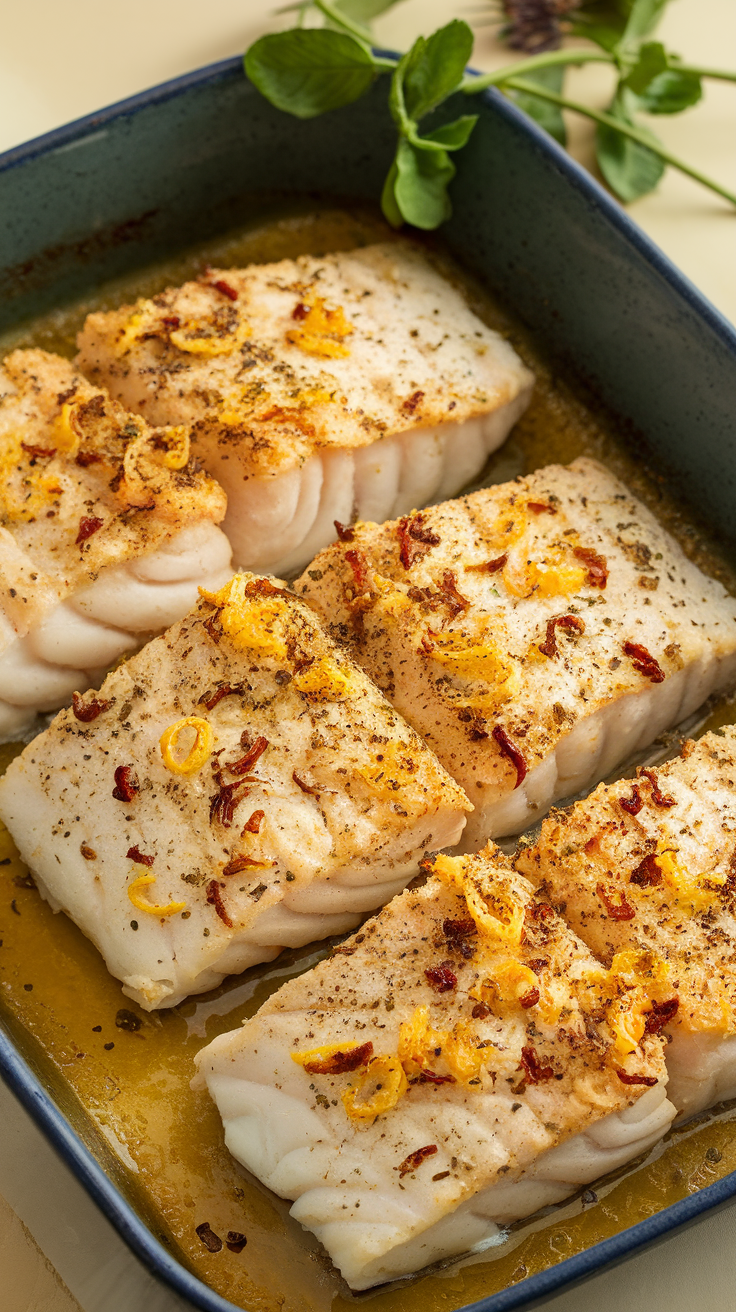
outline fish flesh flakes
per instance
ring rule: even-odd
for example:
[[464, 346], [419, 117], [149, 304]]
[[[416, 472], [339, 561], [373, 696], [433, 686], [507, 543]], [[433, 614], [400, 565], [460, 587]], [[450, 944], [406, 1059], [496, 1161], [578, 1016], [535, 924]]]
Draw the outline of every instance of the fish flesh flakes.
[[69, 361], [40, 350], [18, 350], [7, 357], [0, 371], [0, 736], [13, 737], [28, 727], [37, 712], [53, 710], [100, 681], [106, 667], [141, 644], [140, 633], [150, 635], [181, 617], [196, 601], [198, 583], [217, 588], [230, 576], [231, 550], [218, 525], [226, 510], [225, 493], [191, 459], [188, 434], [177, 428], [152, 429], [82, 378]]
[[682, 1118], [736, 1095], [736, 778], [736, 727], [729, 727], [685, 744], [680, 758], [653, 769], [639, 768], [636, 778], [600, 786], [589, 798], [545, 820], [538, 843], [520, 850], [516, 864], [565, 915], [572, 927], [605, 963], [617, 953], [649, 953], [651, 977], [661, 978], [664, 996], [648, 1024], [671, 1039], [665, 1051], [669, 1076], [668, 1095]]
[[319, 554], [294, 585], [426, 741], [470, 796], [475, 808], [463, 837], [466, 850], [476, 850], [486, 838], [521, 832], [546, 812], [552, 803], [589, 787], [736, 678], [736, 603], [719, 583], [704, 576], [641, 503], [600, 464], [581, 458], [568, 467], [555, 466], [385, 524], [356, 523], [349, 542], [337, 543]]
[[474, 478], [528, 404], [533, 379], [510, 345], [475, 316], [458, 290], [410, 243], [400, 241], [317, 258], [310, 256], [242, 269], [209, 270], [198, 280], [116, 311], [89, 315], [79, 339], [79, 364], [85, 373], [150, 422], [187, 425], [197, 455], [228, 492], [226, 528], [240, 567], [282, 574], [295, 573], [335, 537], [335, 522], [349, 524], [355, 518], [382, 520], [454, 494]]
[[294, 1200], [291, 1215], [316, 1234], [352, 1289], [364, 1289], [488, 1243], [506, 1224], [559, 1200], [650, 1147], [670, 1124], [675, 1110], [667, 1099], [661, 1039], [645, 1030], [632, 1042], [630, 1030], [660, 994], [617, 957], [606, 971], [531, 884], [490, 844], [479, 856], [437, 856], [424, 864], [427, 882], [398, 896], [327, 960], [283, 986], [238, 1030], [218, 1037], [198, 1055], [195, 1087], [205, 1082], [222, 1115], [227, 1146], [236, 1159], [278, 1195]]
[[126, 993], [147, 1009], [175, 1005], [187, 996], [216, 987], [224, 976], [274, 958], [280, 950], [349, 930], [413, 878], [425, 853], [458, 841], [470, 803], [418, 737], [382, 697], [364, 674], [323, 632], [312, 611], [269, 579], [238, 575], [216, 593], [203, 591], [198, 608], [108, 676], [98, 693], [65, 711], [13, 762], [0, 782], [0, 813], [45, 898], [69, 915], [98, 948]]

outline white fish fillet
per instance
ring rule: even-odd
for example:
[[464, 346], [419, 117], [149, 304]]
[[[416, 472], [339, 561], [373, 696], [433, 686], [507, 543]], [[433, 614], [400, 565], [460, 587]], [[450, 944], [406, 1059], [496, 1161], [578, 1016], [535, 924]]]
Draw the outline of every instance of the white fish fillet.
[[282, 987], [241, 1029], [218, 1037], [197, 1056], [198, 1082], [205, 1081], [223, 1119], [227, 1146], [236, 1158], [277, 1194], [295, 1201], [290, 1214], [317, 1235], [353, 1290], [367, 1288], [484, 1244], [504, 1225], [558, 1200], [651, 1147], [672, 1122], [660, 1040], [647, 1036], [633, 1051], [623, 1028], [632, 1007], [646, 1001], [645, 990], [601, 966], [545, 902], [490, 847], [476, 857], [434, 859], [435, 875], [420, 889], [407, 890], [325, 962]]
[[48, 901], [68, 914], [97, 946], [125, 992], [147, 1009], [175, 1005], [188, 995], [214, 988], [225, 976], [276, 956], [281, 949], [346, 931], [408, 883], [425, 851], [458, 842], [469, 803], [419, 738], [389, 706], [360, 669], [325, 636], [311, 610], [267, 580], [239, 575], [216, 594], [206, 593], [197, 609], [107, 677], [98, 695], [62, 713], [11, 765], [0, 783], [0, 813]]
[[612, 475], [592, 460], [580, 459], [568, 467], [552, 466], [505, 485], [491, 487], [388, 525], [356, 524], [348, 540], [324, 550], [294, 585], [431, 747], [470, 796], [475, 809], [462, 839], [468, 851], [486, 839], [525, 830], [556, 801], [585, 789], [736, 678], [736, 604], [720, 584], [704, 576], [641, 503]]
[[188, 437], [177, 430], [153, 431], [83, 379], [68, 361], [41, 351], [16, 351], [6, 359], [0, 375], [0, 739], [24, 732], [39, 711], [53, 710], [100, 681], [106, 669], [122, 655], [135, 649], [143, 638], [173, 623], [196, 603], [198, 584], [218, 588], [230, 575], [231, 548], [217, 523], [225, 513], [225, 496], [210, 477], [196, 471], [188, 455]]
[[656, 959], [649, 972], [661, 976], [659, 1026], [670, 1040], [665, 1050], [669, 1077], [668, 1094], [681, 1119], [736, 1095], [736, 797], [736, 728], [731, 726], [684, 746], [682, 757], [652, 770], [639, 770], [637, 781], [626, 780], [598, 788], [590, 797], [544, 822], [540, 842], [520, 852], [516, 863], [564, 913], [573, 928], [602, 960], [609, 961], [615, 952], [647, 950]]
[[224, 525], [240, 567], [281, 574], [297, 571], [335, 537], [334, 520], [349, 524], [354, 518], [383, 520], [456, 493], [478, 473], [527, 405], [533, 378], [509, 344], [475, 317], [458, 291], [410, 243], [396, 242], [318, 258], [307, 257], [238, 270], [210, 270], [202, 279], [114, 312], [90, 315], [79, 339], [81, 368], [125, 404], [154, 423], [191, 424], [194, 449], [228, 494], [228, 512]]

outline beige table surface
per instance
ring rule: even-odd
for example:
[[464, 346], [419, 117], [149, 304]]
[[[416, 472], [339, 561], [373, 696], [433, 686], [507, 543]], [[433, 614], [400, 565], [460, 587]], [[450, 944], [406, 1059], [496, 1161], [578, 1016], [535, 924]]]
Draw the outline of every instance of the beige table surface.
[[[39, 0], [0, 4], [0, 151], [166, 79], [237, 52], [272, 25], [276, 0]], [[0, 1083], [0, 1312], [181, 1312], [185, 1304], [158, 1286], [134, 1259], [6, 1089]], [[556, 1312], [736, 1312], [736, 1209], [719, 1215], [545, 1305]], [[670, 170], [658, 192], [630, 207], [630, 214], [728, 318], [736, 323], [736, 214], [726, 203]], [[736, 191], [736, 86], [709, 83], [705, 102], [683, 116], [657, 120], [656, 129], [671, 149]], [[695, 65], [736, 67], [736, 0], [678, 0], [670, 6], [661, 30], [668, 44]], [[379, 42], [401, 47], [454, 14], [473, 20], [483, 8], [484, 0], [406, 0], [377, 23]], [[608, 70], [576, 71], [570, 84], [576, 96], [605, 105]], [[480, 27], [474, 63], [489, 69], [510, 58]], [[584, 162], [590, 162], [591, 133], [587, 124], [570, 121], [573, 152]]]

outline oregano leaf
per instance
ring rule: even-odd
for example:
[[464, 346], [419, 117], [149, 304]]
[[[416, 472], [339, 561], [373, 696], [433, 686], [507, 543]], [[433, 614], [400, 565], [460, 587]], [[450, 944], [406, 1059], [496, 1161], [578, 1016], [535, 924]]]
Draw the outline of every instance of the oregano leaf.
[[356, 22], [362, 24], [369, 23], [399, 2], [399, 0], [335, 0], [334, 7]]
[[473, 35], [468, 23], [455, 19], [431, 35], [428, 39], [418, 38], [409, 54], [403, 75], [404, 98], [407, 114], [417, 121], [448, 97], [460, 85], [473, 48]]
[[398, 168], [395, 158], [384, 183], [381, 200], [382, 212], [389, 223], [395, 228], [400, 228], [404, 220], [396, 200], [394, 188], [398, 175]]
[[426, 134], [413, 143], [418, 146], [425, 141], [440, 145], [447, 151], [461, 150], [466, 144], [478, 120], [479, 115], [465, 115]]
[[451, 205], [446, 187], [455, 175], [455, 167], [447, 153], [417, 149], [404, 138], [400, 138], [395, 161], [397, 174], [393, 187], [393, 192], [397, 206], [404, 220], [421, 229], [430, 230], [435, 228], [451, 216]]
[[[616, 195], [625, 202], [630, 202], [654, 190], [664, 173], [665, 165], [660, 157], [645, 146], [616, 131], [613, 126], [599, 124], [596, 133], [596, 151], [598, 164], [606, 181]], [[618, 100], [607, 113], [630, 126], [634, 126], [633, 121]], [[659, 141], [654, 134], [636, 124], [637, 130], [648, 136], [655, 145]]]
[[632, 91], [638, 95], [644, 93], [652, 81], [667, 69], [668, 63], [666, 52], [661, 42], [646, 42], [640, 47], [637, 60], [625, 80], [625, 85]]
[[639, 107], [650, 114], [671, 114], [678, 113], [696, 104], [702, 98], [702, 84], [698, 73], [673, 69], [668, 69], [654, 78], [639, 97]]
[[[526, 92], [515, 92], [514, 102], [522, 109], [563, 146], [567, 144], [567, 133], [561, 108], [553, 103], [538, 98]], [[541, 68], [525, 75], [525, 81], [537, 83], [541, 86], [558, 94], [562, 94], [565, 70], [562, 65], [554, 66]]]
[[350, 36], [327, 28], [300, 29], [296, 28], [282, 33], [266, 35], [255, 42], [244, 55], [245, 74], [267, 100], [278, 108], [304, 120], [351, 103], [366, 92], [377, 74], [370, 52]]

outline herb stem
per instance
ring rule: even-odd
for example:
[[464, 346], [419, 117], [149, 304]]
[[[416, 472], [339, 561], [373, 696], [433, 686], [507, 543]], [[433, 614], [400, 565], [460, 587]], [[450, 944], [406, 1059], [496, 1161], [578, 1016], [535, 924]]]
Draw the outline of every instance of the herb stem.
[[736, 82], [736, 72], [732, 72], [695, 67], [678, 63], [672, 62], [669, 65], [670, 71], [680, 72], [694, 75], [699, 77], [732, 82]]
[[614, 61], [611, 56], [604, 54], [596, 54], [587, 49], [581, 50], [565, 50], [543, 53], [504, 67], [494, 72], [466, 78], [461, 84], [459, 89], [467, 94], [475, 94], [489, 87], [503, 84], [511, 77], [521, 76], [544, 68], [562, 65], [583, 65], [589, 63], [600, 62], [613, 65]]
[[371, 34], [367, 29], [356, 23], [340, 10], [336, 9], [330, 0], [311, 0], [315, 7], [333, 23], [363, 44], [371, 45]]
[[649, 137], [646, 133], [604, 112], [597, 111], [577, 102], [571, 101], [534, 83], [506, 75], [503, 89], [513, 89], [553, 103], [560, 107], [582, 115], [631, 139], [661, 158], [666, 164], [677, 169], [736, 206], [736, 195], [669, 152]]

